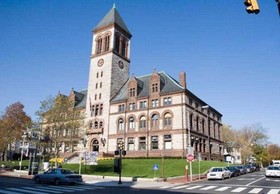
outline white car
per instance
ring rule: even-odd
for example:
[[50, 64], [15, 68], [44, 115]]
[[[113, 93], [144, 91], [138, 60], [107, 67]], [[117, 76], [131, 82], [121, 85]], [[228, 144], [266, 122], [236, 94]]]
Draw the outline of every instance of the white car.
[[224, 167], [215, 167], [211, 168], [207, 174], [207, 178], [208, 180], [211, 179], [220, 179], [222, 180], [226, 178], [230, 178], [231, 174], [231, 172], [227, 169]]
[[280, 177], [280, 168], [277, 166], [269, 166], [266, 168], [265, 175], [267, 177]]

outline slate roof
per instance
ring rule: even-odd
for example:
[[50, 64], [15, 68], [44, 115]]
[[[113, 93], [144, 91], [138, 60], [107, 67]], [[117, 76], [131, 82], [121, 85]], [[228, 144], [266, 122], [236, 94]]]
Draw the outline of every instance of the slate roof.
[[114, 6], [105, 16], [98, 24], [95, 28], [94, 31], [95, 31], [104, 27], [114, 24], [116, 24], [130, 35], [131, 35], [131, 34], [128, 29], [123, 20], [119, 14], [116, 8]]
[[75, 97], [75, 108], [86, 108], [87, 92], [86, 88], [85, 90], [79, 91], [80, 92], [74, 91], [73, 90]]
[[[180, 92], [185, 90], [178, 82], [166, 73], [164, 72], [158, 72], [158, 73], [160, 76], [161, 87], [160, 92], [161, 94], [175, 92]], [[149, 87], [149, 82], [152, 75], [153, 74], [143, 76], [137, 77], [134, 78], [137, 80], [138, 89], [138, 92], [137, 97], [145, 97], [149, 95], [150, 94]], [[128, 99], [128, 87], [129, 79], [117, 94], [111, 101], [111, 102], [115, 102], [122, 101]]]

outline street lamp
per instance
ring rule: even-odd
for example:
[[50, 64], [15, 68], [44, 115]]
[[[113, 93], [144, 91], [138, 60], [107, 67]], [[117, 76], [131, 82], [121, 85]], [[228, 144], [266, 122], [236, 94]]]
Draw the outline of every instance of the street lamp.
[[209, 110], [209, 105], [206, 105], [201, 107], [203, 109], [207, 109], [207, 122], [208, 136], [208, 149], [209, 147], [208, 160], [212, 159], [211, 158], [211, 150], [210, 135], [210, 127], [209, 123], [210, 125], [209, 119], [208, 108]]
[[25, 132], [23, 132], [22, 139], [21, 151], [21, 155], [20, 164], [19, 171], [21, 171], [22, 165], [23, 155], [24, 147], [24, 143], [26, 136], [27, 138], [27, 133]]
[[82, 159], [82, 154], [84, 156], [84, 163], [86, 160], [85, 156], [86, 146], [87, 142], [86, 137], [82, 138], [81, 140], [83, 144], [83, 151], [81, 155], [80, 153], [79, 171], [79, 174], [81, 174]]

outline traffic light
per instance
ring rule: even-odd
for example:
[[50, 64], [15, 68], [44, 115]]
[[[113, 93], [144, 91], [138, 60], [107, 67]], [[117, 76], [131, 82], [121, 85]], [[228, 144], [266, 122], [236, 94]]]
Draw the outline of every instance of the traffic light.
[[118, 143], [118, 147], [120, 150], [124, 150], [124, 143], [125, 142], [121, 141]]
[[257, 1], [258, 0], [245, 0], [244, 3], [247, 8], [246, 9], [247, 13], [251, 14], [253, 13], [258, 14], [260, 11]]

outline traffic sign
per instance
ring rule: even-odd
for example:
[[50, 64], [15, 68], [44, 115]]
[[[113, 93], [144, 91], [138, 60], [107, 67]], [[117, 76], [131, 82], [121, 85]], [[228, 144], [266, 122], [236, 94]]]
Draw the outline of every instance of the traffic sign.
[[155, 171], [159, 170], [159, 168], [158, 164], [154, 164], [153, 167], [154, 172]]
[[188, 154], [187, 157], [187, 161], [190, 162], [194, 160], [194, 156], [192, 154]]

